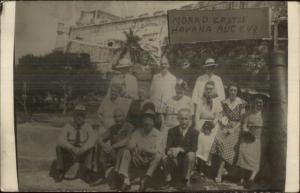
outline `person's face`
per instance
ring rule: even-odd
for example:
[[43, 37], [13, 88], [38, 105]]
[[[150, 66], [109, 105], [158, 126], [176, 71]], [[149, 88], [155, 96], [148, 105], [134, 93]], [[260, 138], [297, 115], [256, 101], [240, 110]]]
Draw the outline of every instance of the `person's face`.
[[236, 86], [230, 86], [229, 89], [229, 97], [232, 101], [233, 100], [235, 99], [237, 95], [238, 89]]
[[182, 98], [184, 95], [184, 89], [180, 88], [182, 87], [176, 86], [175, 88], [176, 92], [176, 96], [180, 98]]
[[124, 114], [123, 116], [122, 112], [116, 111], [114, 113], [114, 120], [117, 125], [122, 125], [124, 121]]
[[259, 111], [262, 110], [263, 106], [263, 100], [261, 99], [256, 99], [255, 102], [255, 109]]
[[123, 68], [119, 68], [118, 71], [119, 71], [123, 74], [125, 74], [129, 72], [130, 71], [130, 67], [121, 67]]
[[205, 92], [207, 96], [212, 96], [213, 92], [214, 86], [210, 84], [207, 84], [205, 87]]
[[73, 120], [76, 125], [79, 126], [83, 125], [85, 121], [85, 114], [82, 112], [76, 112], [73, 117]]
[[186, 112], [180, 112], [178, 116], [178, 120], [180, 125], [182, 128], [186, 128], [190, 125], [191, 117], [190, 113]]
[[215, 66], [211, 66], [209, 67], [205, 67], [205, 73], [208, 74], [213, 74], [215, 70]]
[[162, 72], [164, 72], [168, 71], [170, 66], [169, 63], [168, 59], [165, 57], [163, 57], [160, 62], [160, 68]]
[[153, 119], [149, 117], [145, 117], [143, 120], [143, 123], [144, 129], [146, 132], [150, 132], [151, 130], [154, 126], [154, 120]]
[[118, 96], [118, 89], [116, 88], [112, 88], [111, 91], [111, 99], [113, 100], [117, 98]]

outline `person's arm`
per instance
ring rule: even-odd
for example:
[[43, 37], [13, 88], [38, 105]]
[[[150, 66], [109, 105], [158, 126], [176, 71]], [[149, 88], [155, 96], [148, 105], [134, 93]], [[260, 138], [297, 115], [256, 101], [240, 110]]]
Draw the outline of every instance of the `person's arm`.
[[215, 103], [214, 101], [214, 105], [213, 103], [215, 109], [214, 110], [214, 116], [215, 118], [213, 122], [214, 124], [214, 126], [216, 126], [221, 118], [223, 109], [222, 108], [221, 102], [220, 101], [216, 101]]
[[137, 131], [136, 131], [132, 133], [129, 139], [128, 146], [129, 149], [132, 150], [136, 148], [137, 146], [137, 140], [138, 134], [137, 136]]
[[75, 147], [70, 143], [69, 142], [67, 139], [68, 137], [68, 130], [67, 126], [63, 128], [63, 130], [60, 135], [58, 141], [58, 145], [64, 148], [71, 150]]
[[97, 141], [97, 136], [93, 129], [92, 128], [88, 126], [87, 130], [88, 136], [89, 137], [87, 142], [81, 147], [81, 150], [84, 152], [90, 149], [95, 146], [95, 145]]
[[171, 92], [172, 90], [172, 96], [175, 96], [176, 94], [176, 88], [175, 90], [177, 80], [175, 76], [174, 77], [173, 82], [171, 86], [172, 86], [171, 90], [172, 88]]
[[138, 98], [138, 85], [137, 80], [134, 76], [134, 80], [133, 78], [134, 82], [133, 80], [132, 82], [133, 86], [132, 84], [133, 88], [133, 96], [134, 100], [137, 100]]
[[162, 114], [161, 112], [162, 116], [162, 120], [164, 123], [169, 112], [170, 102], [170, 98], [167, 102], [167, 104], [162, 107]]
[[153, 155], [159, 153], [163, 154], [164, 152], [163, 153], [162, 139], [161, 135], [158, 135], [155, 141], [153, 141], [153, 145], [149, 148], [143, 148], [142, 151], [146, 152]]
[[166, 148], [165, 149], [165, 153], [168, 154], [168, 152], [170, 149], [171, 147], [172, 149], [173, 143], [173, 137], [171, 128], [168, 132], [167, 139]]
[[183, 153], [194, 152], [196, 152], [198, 147], [198, 138], [199, 132], [197, 130], [193, 130], [195, 131], [191, 134], [191, 138], [190, 138], [191, 140], [189, 146], [183, 147], [182, 150], [183, 148]]
[[199, 99], [197, 98], [200, 96], [198, 96], [200, 89], [200, 83], [197, 78], [193, 91], [192, 96], [192, 100], [194, 104], [197, 104]]
[[129, 142], [131, 134], [132, 134], [133, 128], [132, 126], [127, 126], [129, 127], [127, 133], [126, 132], [126, 137], [122, 140], [112, 145], [112, 148], [118, 148], [126, 146]]
[[242, 130], [245, 131], [249, 131], [248, 127], [247, 126], [247, 122], [248, 118], [249, 117], [245, 116], [242, 122]]
[[217, 84], [217, 90], [220, 100], [225, 100], [225, 91], [222, 79], [220, 77]]
[[100, 124], [105, 127], [104, 119], [103, 114], [103, 105], [102, 105], [104, 101], [102, 101], [102, 103], [99, 108], [98, 107], [97, 113], [99, 120]]
[[195, 123], [195, 127], [198, 128], [199, 126], [200, 111], [200, 107], [201, 108], [199, 104], [195, 104], [195, 114], [194, 119]]
[[109, 129], [108, 129], [103, 133], [99, 136], [99, 144], [102, 146], [106, 143], [107, 139], [108, 141], [111, 136], [111, 131], [110, 133], [111, 129], [110, 127]]
[[154, 75], [152, 80], [151, 83], [150, 89], [149, 96], [152, 101], [155, 101], [155, 89], [156, 79], [156, 75]]

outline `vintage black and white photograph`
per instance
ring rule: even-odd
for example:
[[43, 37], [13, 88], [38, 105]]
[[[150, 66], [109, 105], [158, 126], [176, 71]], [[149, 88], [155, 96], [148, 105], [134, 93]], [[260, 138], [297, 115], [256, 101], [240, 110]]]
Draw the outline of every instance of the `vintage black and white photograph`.
[[286, 179], [287, 142], [288, 56], [288, 25], [287, 2], [283, 1], [17, 1], [16, 6], [14, 52], [14, 106], [18, 187], [20, 191], [95, 191], [99, 192], [118, 191], [126, 192], [227, 191], [284, 191]]

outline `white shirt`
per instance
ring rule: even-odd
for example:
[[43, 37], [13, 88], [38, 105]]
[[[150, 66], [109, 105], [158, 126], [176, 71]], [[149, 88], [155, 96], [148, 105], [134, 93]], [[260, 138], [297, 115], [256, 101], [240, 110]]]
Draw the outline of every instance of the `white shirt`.
[[181, 130], [181, 132], [184, 138], [190, 126], [184, 129], [182, 128], [180, 128]]
[[115, 100], [113, 101], [109, 98], [111, 97], [106, 96], [103, 100], [98, 110], [98, 115], [102, 116], [104, 123], [104, 128], [108, 128], [115, 124], [115, 122], [113, 116], [115, 109], [120, 108], [124, 111], [126, 117], [128, 112], [130, 104], [131, 104], [131, 100], [123, 97], [119, 97]]
[[212, 81], [215, 83], [215, 87], [214, 92], [217, 94], [220, 101], [225, 100], [225, 93], [223, 84], [222, 79], [218, 76], [217, 75], [213, 75], [210, 77], [206, 74], [199, 76], [196, 82], [193, 92], [192, 99], [195, 104], [197, 104], [200, 102], [204, 92], [205, 86], [205, 85], [208, 81]]
[[94, 131], [90, 125], [86, 123], [85, 123], [80, 127], [82, 128], [78, 130], [75, 128], [74, 124], [70, 123], [67, 123], [64, 127], [59, 137], [59, 143], [64, 147], [69, 148], [75, 145], [77, 131], [80, 133], [79, 146], [88, 149], [92, 147], [93, 147], [96, 142], [96, 136]]
[[169, 72], [167, 72], [167, 74], [163, 76], [161, 73], [155, 74], [152, 80], [151, 86], [150, 89], [150, 99], [154, 102], [156, 107], [156, 111], [161, 113], [168, 100], [172, 97], [176, 95], [175, 89], [176, 81], [176, 77]]
[[133, 133], [129, 142], [129, 147], [131, 147], [132, 148], [137, 146], [139, 150], [141, 150], [147, 152], [156, 152], [161, 153], [163, 152], [162, 145], [162, 141], [161, 132], [158, 130], [154, 128], [153, 128], [148, 135], [145, 135], [142, 129], [136, 129]]
[[128, 74], [118, 74], [114, 76], [113, 77], [110, 83], [110, 85], [108, 91], [108, 96], [109, 94], [111, 89], [111, 85], [114, 83], [121, 84], [124, 90], [123, 90], [126, 97], [129, 97], [133, 99], [138, 99], [138, 85], [136, 77], [132, 75], [127, 73]]
[[189, 108], [193, 114], [194, 110], [192, 101], [190, 97], [184, 95], [181, 99], [177, 100], [174, 99], [174, 97], [170, 98], [167, 102], [167, 104], [163, 109], [163, 113], [167, 114], [166, 115], [165, 123], [164, 123], [167, 128], [171, 128], [176, 126], [179, 124], [177, 116], [180, 109], [185, 108]]

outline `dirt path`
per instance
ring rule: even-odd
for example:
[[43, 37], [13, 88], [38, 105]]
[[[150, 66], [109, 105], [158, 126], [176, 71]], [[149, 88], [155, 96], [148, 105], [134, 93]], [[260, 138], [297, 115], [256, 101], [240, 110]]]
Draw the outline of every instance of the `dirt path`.
[[[97, 187], [91, 187], [80, 179], [71, 181], [64, 180], [62, 183], [55, 183], [53, 179], [48, 176], [48, 172], [50, 167], [51, 161], [55, 159], [55, 147], [58, 134], [59, 134], [60, 128], [52, 127], [44, 123], [32, 122], [33, 123], [17, 124], [17, 145], [19, 189], [22, 191], [60, 191], [64, 190], [73, 191], [101, 191], [106, 192], [111, 191], [108, 185], [105, 184]], [[217, 184], [210, 179], [204, 178], [199, 178], [195, 184], [193, 184], [193, 190], [243, 190], [243, 187], [230, 183], [225, 183]], [[138, 185], [132, 185], [132, 191], [138, 191]], [[174, 191], [176, 190], [171, 188], [169, 189], [154, 190], [157, 191]]]

